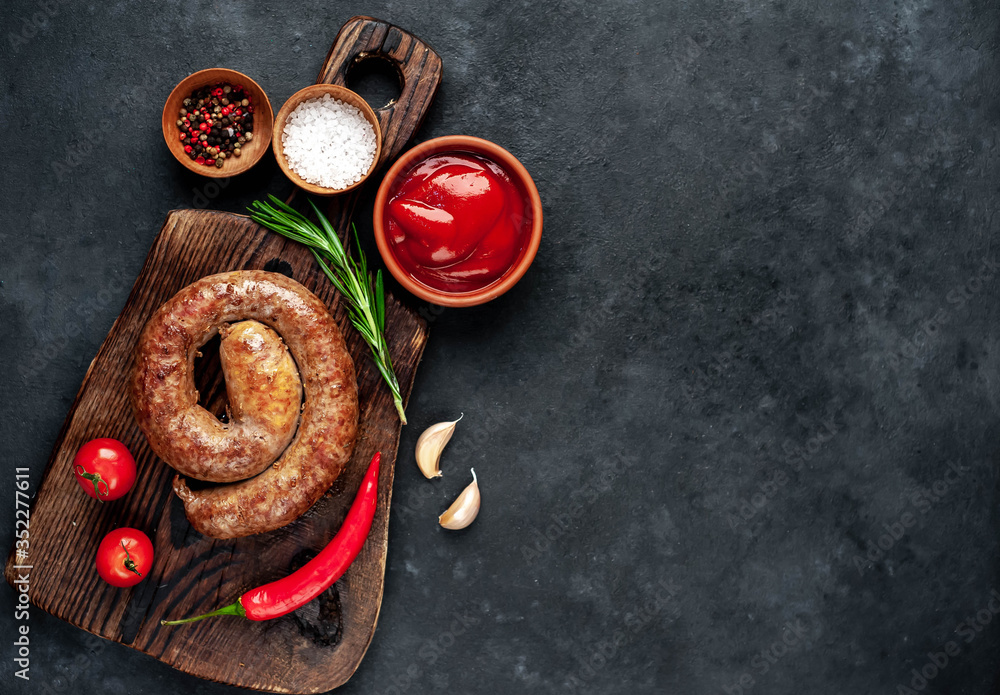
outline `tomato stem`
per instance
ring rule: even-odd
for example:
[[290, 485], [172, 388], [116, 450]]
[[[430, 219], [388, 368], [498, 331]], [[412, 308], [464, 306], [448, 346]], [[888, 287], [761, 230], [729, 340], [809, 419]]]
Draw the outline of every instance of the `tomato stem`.
[[161, 620], [161, 625], [175, 625], [194, 622], [210, 617], [221, 615], [234, 615], [242, 617], [246, 616], [245, 610], [239, 599], [237, 602], [205, 614], [194, 617], [169, 621], [165, 620]]
[[135, 563], [131, 558], [123, 540], [121, 544], [126, 554], [126, 558], [124, 562], [124, 567], [130, 571], [134, 573], [140, 577], [142, 577], [141, 571], [139, 572]]
[[[102, 494], [106, 497], [109, 493], [109, 486], [102, 478], [99, 473], [90, 473], [82, 466], [78, 465], [76, 468], [76, 472], [80, 477], [92, 482], [94, 486], [95, 494], [96, 499], [103, 504], [104, 500], [100, 498]], [[102, 492], [99, 486], [100, 484], [104, 484], [104, 492]]]

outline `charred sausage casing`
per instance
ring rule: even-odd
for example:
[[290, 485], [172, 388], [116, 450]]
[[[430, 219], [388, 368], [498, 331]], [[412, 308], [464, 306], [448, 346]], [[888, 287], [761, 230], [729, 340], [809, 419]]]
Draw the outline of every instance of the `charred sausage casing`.
[[[357, 433], [358, 411], [357, 389], [354, 366], [339, 329], [323, 302], [299, 283], [279, 274], [262, 271], [236, 271], [203, 278], [183, 289], [153, 314], [138, 342], [130, 393], [136, 418], [154, 451], [180, 472], [203, 479], [234, 479], [228, 463], [215, 457], [215, 424], [203, 428], [193, 380], [194, 352], [222, 327], [227, 336], [252, 329], [236, 323], [252, 320], [270, 327], [280, 335], [297, 364], [305, 398], [298, 426], [291, 442], [271, 465], [255, 477], [235, 483], [193, 490], [180, 475], [174, 479], [174, 490], [183, 501], [189, 522], [203, 534], [217, 538], [230, 538], [265, 532], [288, 524], [307, 510], [328, 490], [349, 460]], [[231, 378], [240, 379], [244, 372], [227, 375], [227, 389]], [[207, 472], [197, 461], [211, 461]]]

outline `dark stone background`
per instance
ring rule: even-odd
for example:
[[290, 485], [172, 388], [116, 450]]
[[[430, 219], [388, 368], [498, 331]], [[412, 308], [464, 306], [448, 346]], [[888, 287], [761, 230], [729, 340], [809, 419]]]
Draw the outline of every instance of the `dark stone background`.
[[[546, 206], [545, 236], [536, 263], [516, 289], [488, 306], [436, 315], [400, 450], [383, 611], [371, 650], [344, 693], [735, 693], [742, 675], [745, 693], [897, 693], [899, 684], [934, 693], [995, 693], [1000, 629], [992, 619], [990, 592], [1000, 586], [997, 539], [1000, 278], [982, 263], [1000, 261], [993, 242], [998, 191], [997, 6], [991, 2], [933, 3], [923, 0], [494, 3], [478, 0], [433, 3], [241, 2], [106, 2], [7, 0], [0, 44], [3, 187], [0, 193], [0, 354], [4, 367], [0, 445], [5, 467], [30, 466], [34, 487], [88, 363], [112, 323], [168, 209], [205, 205], [206, 183], [172, 161], [159, 134], [159, 110], [172, 85], [194, 70], [219, 64], [245, 71], [263, 84], [276, 108], [314, 76], [341, 22], [360, 12], [393, 21], [432, 43], [445, 61], [445, 81], [419, 139], [454, 133], [477, 134], [510, 148], [533, 174]], [[0, 691], [18, 693], [223, 693], [229, 688], [188, 677], [124, 647], [102, 643], [36, 610], [31, 614], [32, 684], [14, 679], [10, 645], [0, 650]], [[466, 413], [444, 461], [447, 477], [432, 485], [421, 480], [409, 453], [425, 425]], [[436, 516], [467, 481], [467, 468], [475, 465], [485, 494], [482, 515], [468, 532], [451, 535], [436, 528]], [[270, 158], [210, 201], [211, 207], [238, 212], [257, 195], [291, 190]], [[13, 485], [9, 474], [0, 485], [0, 547], [13, 541]], [[0, 644], [14, 641], [13, 591], [0, 588]], [[927, 652], [942, 652], [950, 640], [958, 650], [936, 674]], [[362, 232], [370, 231], [371, 194], [358, 209]], [[473, 624], [454, 638], [456, 611]]]

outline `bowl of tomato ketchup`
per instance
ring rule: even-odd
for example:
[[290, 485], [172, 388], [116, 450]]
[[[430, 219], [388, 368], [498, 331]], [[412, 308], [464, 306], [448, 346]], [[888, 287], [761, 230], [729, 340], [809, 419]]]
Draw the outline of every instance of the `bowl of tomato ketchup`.
[[388, 269], [402, 286], [416, 296], [435, 304], [457, 307], [479, 305], [500, 296], [520, 280], [535, 257], [542, 234], [542, 208], [537, 188], [524, 166], [506, 150], [491, 142], [471, 136], [444, 136], [424, 142], [403, 154], [385, 175], [375, 200], [373, 226], [378, 249]]

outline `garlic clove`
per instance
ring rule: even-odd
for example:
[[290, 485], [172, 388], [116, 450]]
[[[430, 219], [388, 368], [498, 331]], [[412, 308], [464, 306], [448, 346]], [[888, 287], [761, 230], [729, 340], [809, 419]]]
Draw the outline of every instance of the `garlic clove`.
[[440, 457], [444, 448], [451, 438], [455, 430], [456, 424], [465, 415], [463, 414], [458, 420], [438, 423], [427, 428], [418, 439], [415, 450], [415, 455], [418, 467], [426, 478], [429, 479], [442, 476], [439, 466]]
[[445, 512], [439, 516], [439, 524], [446, 529], [455, 530], [466, 528], [474, 521], [480, 511], [481, 496], [475, 472], [472, 468], [473, 482], [468, 485]]

